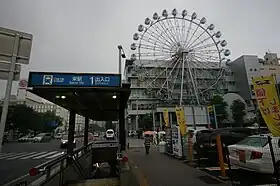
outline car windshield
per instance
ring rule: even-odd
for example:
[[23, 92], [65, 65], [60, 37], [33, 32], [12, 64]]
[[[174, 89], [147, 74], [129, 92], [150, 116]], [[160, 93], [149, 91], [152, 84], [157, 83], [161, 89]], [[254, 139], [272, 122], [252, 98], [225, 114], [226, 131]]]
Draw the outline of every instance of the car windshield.
[[261, 137], [248, 137], [238, 143], [236, 144], [241, 145], [249, 146], [258, 147], [264, 147], [268, 142], [267, 138]]
[[107, 131], [107, 134], [113, 134], [113, 131]]

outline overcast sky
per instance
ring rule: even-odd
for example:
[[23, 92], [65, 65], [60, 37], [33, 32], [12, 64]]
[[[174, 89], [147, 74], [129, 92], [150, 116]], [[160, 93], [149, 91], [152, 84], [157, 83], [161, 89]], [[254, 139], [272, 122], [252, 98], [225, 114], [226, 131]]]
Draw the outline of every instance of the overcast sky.
[[[269, 50], [280, 55], [280, 39], [279, 35], [280, 27], [279, 14], [280, 0], [274, 0], [177, 0], [78, 0], [0, 0], [0, 27], [5, 27], [25, 32], [32, 33], [34, 38], [32, 48], [30, 64], [24, 67], [21, 75], [22, 79], [28, 77], [28, 70], [47, 71], [88, 72], [102, 72], [117, 73], [118, 69], [118, 54], [117, 45], [122, 44], [128, 57], [130, 54], [130, 45], [133, 41], [132, 36], [137, 30], [138, 25], [143, 23], [146, 17], [151, 17], [155, 11], [161, 14], [163, 8], [170, 11], [174, 8], [181, 12], [184, 9], [191, 13], [195, 11], [199, 17], [206, 17], [208, 22], [215, 24], [217, 30], [221, 31], [224, 39], [228, 40], [228, 47], [232, 52], [231, 58], [232, 60], [244, 54], [252, 54], [261, 57]], [[0, 82], [0, 95], [3, 96], [5, 86], [5, 82]], [[16, 92], [15, 85], [13, 91]]]

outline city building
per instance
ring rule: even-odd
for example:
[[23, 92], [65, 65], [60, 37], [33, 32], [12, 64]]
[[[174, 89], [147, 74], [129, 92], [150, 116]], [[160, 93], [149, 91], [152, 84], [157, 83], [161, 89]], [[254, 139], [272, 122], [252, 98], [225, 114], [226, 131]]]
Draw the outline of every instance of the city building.
[[[159, 99], [157, 96], [153, 96], [148, 92], [152, 91], [148, 88], [147, 82], [141, 81], [141, 77], [135, 68], [135, 64], [139, 63], [139, 60], [134, 61], [130, 60], [126, 60], [124, 74], [126, 82], [131, 84], [131, 94], [128, 103], [127, 113], [129, 130], [130, 129], [138, 130], [139, 126], [137, 120], [139, 118], [146, 114], [152, 114], [154, 119], [153, 124], [154, 122], [155, 127], [162, 127], [162, 110], [168, 105], [168, 106], [172, 105], [174, 109], [170, 109], [170, 118], [176, 118], [174, 108], [179, 102], [178, 92], [180, 92], [180, 86], [179, 81], [174, 87], [173, 91], [176, 95], [172, 96], [174, 104], [167, 104]], [[222, 89], [222, 92], [228, 92], [239, 93], [236, 85], [234, 73], [225, 65], [225, 75], [220, 84], [219, 88]], [[212, 66], [212, 68], [207, 69], [203, 68], [204, 72], [200, 74], [200, 79], [205, 80], [209, 79], [209, 74], [214, 73], [219, 69]], [[157, 63], [149, 62], [149, 69], [155, 68], [160, 71], [164, 71], [166, 67], [160, 67], [164, 69], [159, 69]], [[215, 94], [216, 89], [213, 88], [212, 93], [208, 96]], [[200, 124], [204, 126], [208, 122], [204, 123]], [[184, 96], [184, 100], [186, 98], [188, 96]], [[188, 103], [188, 100], [184, 101]], [[161, 78], [164, 79], [164, 77]]]
[[255, 96], [254, 93], [253, 89], [252, 80], [253, 77], [264, 76], [268, 76], [274, 74], [276, 75], [276, 78], [278, 82], [280, 79], [280, 69], [279, 60], [276, 53], [266, 53], [263, 59], [259, 58], [255, 55], [244, 55], [240, 57], [228, 64], [228, 65], [232, 72], [236, 73], [235, 78], [236, 84], [238, 91], [239, 89], [239, 94], [245, 101], [248, 107], [249, 111], [251, 110], [255, 110], [256, 104]]

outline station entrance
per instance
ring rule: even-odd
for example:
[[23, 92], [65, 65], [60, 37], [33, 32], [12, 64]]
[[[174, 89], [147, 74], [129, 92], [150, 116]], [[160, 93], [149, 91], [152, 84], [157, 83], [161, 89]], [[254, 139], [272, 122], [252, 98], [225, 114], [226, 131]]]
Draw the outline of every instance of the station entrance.
[[84, 146], [88, 145], [88, 127], [90, 119], [98, 121], [119, 120], [118, 142], [121, 150], [125, 150], [126, 143], [125, 120], [125, 110], [130, 93], [130, 84], [121, 83], [121, 76], [118, 74], [102, 74], [80, 73], [69, 73], [47, 72], [29, 72], [28, 91], [70, 111], [69, 119], [68, 138], [69, 146], [68, 144], [67, 153], [69, 154], [73, 153], [73, 145], [75, 125], [75, 116], [78, 114], [85, 117], [84, 138]]

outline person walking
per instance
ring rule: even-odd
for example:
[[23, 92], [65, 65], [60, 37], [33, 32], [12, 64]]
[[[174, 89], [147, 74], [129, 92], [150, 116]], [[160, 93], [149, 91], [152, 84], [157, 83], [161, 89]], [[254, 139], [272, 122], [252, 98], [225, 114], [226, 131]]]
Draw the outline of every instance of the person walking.
[[144, 146], [145, 144], [146, 155], [150, 154], [149, 153], [151, 143], [151, 139], [150, 135], [146, 134], [145, 133]]

